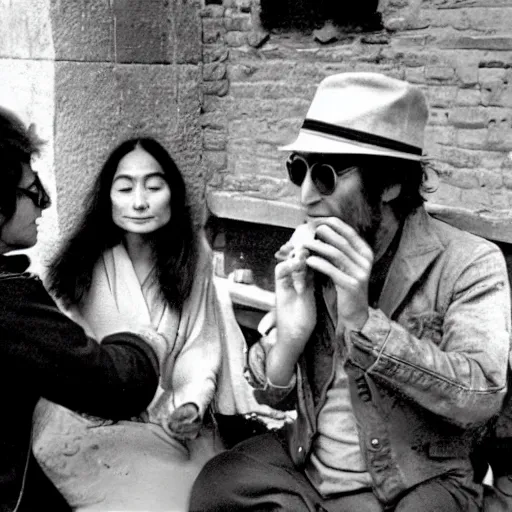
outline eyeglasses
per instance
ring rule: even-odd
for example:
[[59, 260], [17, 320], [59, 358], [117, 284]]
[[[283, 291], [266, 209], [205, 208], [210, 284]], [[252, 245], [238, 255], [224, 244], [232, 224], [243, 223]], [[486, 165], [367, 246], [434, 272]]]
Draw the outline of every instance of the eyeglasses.
[[[34, 180], [29, 189], [20, 187], [17, 187], [17, 191], [21, 194], [29, 198], [33, 203], [37, 207], [41, 209], [45, 209], [50, 206], [51, 200], [37, 174], [36, 173]], [[36, 188], [36, 191], [30, 190], [30, 188]]]
[[331, 195], [336, 188], [338, 177], [348, 173], [357, 168], [357, 166], [346, 166], [340, 169], [341, 165], [334, 166], [319, 159], [310, 166], [306, 159], [300, 155], [296, 154], [291, 154], [287, 161], [286, 165], [290, 181], [294, 184], [300, 187], [303, 183], [308, 171], [311, 170], [311, 180], [321, 195]]

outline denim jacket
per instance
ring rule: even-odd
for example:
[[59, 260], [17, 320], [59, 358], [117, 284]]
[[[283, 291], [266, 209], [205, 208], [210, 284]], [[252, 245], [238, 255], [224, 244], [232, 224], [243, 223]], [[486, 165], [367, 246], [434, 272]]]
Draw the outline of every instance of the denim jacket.
[[[471, 481], [473, 471], [469, 455], [476, 436], [489, 419], [499, 412], [506, 390], [507, 365], [510, 345], [510, 302], [508, 278], [504, 259], [499, 249], [492, 243], [431, 218], [422, 207], [406, 219], [399, 246], [391, 265], [376, 309], [370, 308], [368, 320], [360, 332], [347, 332], [339, 328], [332, 335], [331, 346], [342, 342], [349, 352], [345, 367], [348, 375], [353, 410], [358, 424], [360, 447], [373, 481], [374, 492], [383, 504], [392, 505], [410, 488], [433, 477], [449, 473], [455, 478]], [[334, 350], [312, 338], [299, 361], [295, 378], [287, 388], [277, 388], [269, 383], [265, 374], [265, 357], [275, 335], [274, 329], [249, 350], [247, 375], [258, 400], [276, 406], [294, 399], [298, 414], [296, 422], [288, 427], [287, 438], [290, 455], [298, 467], [303, 466], [310, 452], [316, 432], [316, 419], [334, 375]]]

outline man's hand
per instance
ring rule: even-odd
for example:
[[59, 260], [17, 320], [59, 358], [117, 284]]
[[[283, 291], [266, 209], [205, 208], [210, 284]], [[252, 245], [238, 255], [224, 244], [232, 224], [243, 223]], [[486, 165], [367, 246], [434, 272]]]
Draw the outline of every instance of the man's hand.
[[368, 285], [373, 263], [373, 253], [370, 247], [357, 233], [354, 229], [336, 217], [326, 217], [313, 220], [316, 226], [316, 238], [312, 241], [306, 243], [305, 247], [310, 250], [311, 254], [306, 260], [308, 267], [329, 277], [336, 286], [338, 301], [338, 320], [348, 329], [358, 331], [363, 327], [368, 317]]
[[195, 403], [189, 402], [180, 406], [173, 411], [169, 419], [168, 426], [169, 429], [174, 436], [182, 440], [189, 440], [194, 439], [198, 436], [202, 423], [198, 407]]

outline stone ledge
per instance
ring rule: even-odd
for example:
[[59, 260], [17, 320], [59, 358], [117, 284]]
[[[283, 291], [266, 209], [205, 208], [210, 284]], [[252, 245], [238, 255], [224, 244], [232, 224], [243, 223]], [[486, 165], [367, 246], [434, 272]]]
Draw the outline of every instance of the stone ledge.
[[275, 306], [275, 296], [274, 292], [263, 289], [255, 285], [237, 283], [230, 277], [226, 278], [215, 276], [216, 282], [221, 286], [225, 286], [229, 293], [231, 299], [234, 304], [248, 307], [262, 311], [269, 311]]
[[[221, 191], [208, 191], [207, 196], [207, 204], [211, 213], [220, 218], [229, 219], [289, 228], [293, 228], [302, 222], [304, 218], [300, 206], [296, 203], [252, 197], [241, 193]], [[512, 243], [512, 212], [505, 210], [475, 210], [426, 202], [426, 209], [431, 215], [452, 225], [488, 239], [500, 242]]]
[[512, 37], [496, 36], [462, 36], [460, 37], [456, 37], [448, 38], [438, 44], [440, 47], [446, 49], [456, 49], [479, 50], [502, 51], [508, 51], [512, 50]]
[[252, 197], [241, 193], [221, 191], [209, 191], [206, 196], [207, 205], [211, 213], [217, 217], [222, 218], [289, 228], [294, 228], [303, 221], [304, 217], [299, 205], [289, 202]]

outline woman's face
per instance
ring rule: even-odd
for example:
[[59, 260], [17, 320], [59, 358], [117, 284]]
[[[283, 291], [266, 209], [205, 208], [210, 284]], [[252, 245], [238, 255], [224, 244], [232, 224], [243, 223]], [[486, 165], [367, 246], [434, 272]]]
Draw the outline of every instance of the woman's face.
[[150, 234], [168, 223], [171, 217], [171, 190], [164, 178], [164, 173], [158, 162], [144, 149], [137, 147], [121, 159], [113, 179], [110, 195], [112, 204], [112, 217], [115, 224], [126, 232], [140, 234]]
[[18, 190], [15, 214], [1, 226], [0, 247], [0, 253], [5, 253], [13, 250], [24, 249], [31, 247], [37, 243], [37, 229], [36, 220], [41, 216], [42, 210], [48, 205], [47, 203], [38, 205], [38, 198], [44, 193], [47, 200], [48, 198], [36, 173], [32, 169], [28, 163], [23, 165], [23, 169], [21, 179], [18, 185]]

